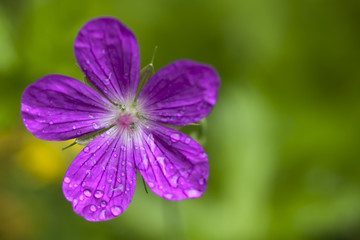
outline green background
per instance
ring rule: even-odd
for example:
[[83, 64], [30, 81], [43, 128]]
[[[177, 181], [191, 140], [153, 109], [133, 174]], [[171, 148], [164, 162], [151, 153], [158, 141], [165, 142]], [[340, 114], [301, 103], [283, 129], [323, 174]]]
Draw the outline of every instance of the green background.
[[[279, 0], [211, 0], [206, 1], [174, 0], [103, 0], [99, 1], [49, 0], [0, 0], [0, 239], [242, 239], [360, 239], [360, 1], [310, 0], [297, 1]], [[207, 119], [206, 150], [209, 155], [211, 173], [207, 191], [202, 198], [177, 202], [166, 201], [152, 193], [146, 194], [140, 180], [133, 200], [127, 211], [114, 220], [96, 223], [88, 222], [73, 212], [71, 205], [63, 196], [61, 186], [64, 173], [82, 147], [60, 150], [70, 142], [48, 142], [36, 139], [24, 128], [20, 115], [20, 98], [25, 88], [42, 76], [53, 73], [68, 75], [82, 80], [83, 76], [73, 55], [73, 42], [78, 31], [89, 19], [105, 15], [115, 16], [131, 28], [137, 36], [140, 46], [143, 66], [150, 62], [154, 46], [159, 46], [154, 65], [158, 69], [178, 59], [191, 59], [213, 65], [221, 76], [222, 84], [217, 105]]]

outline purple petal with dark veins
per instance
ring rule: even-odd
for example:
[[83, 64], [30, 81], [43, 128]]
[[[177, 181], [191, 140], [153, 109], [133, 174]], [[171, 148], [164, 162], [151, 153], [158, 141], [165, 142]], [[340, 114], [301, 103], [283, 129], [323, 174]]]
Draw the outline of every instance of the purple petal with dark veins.
[[86, 23], [79, 32], [75, 41], [75, 55], [82, 70], [90, 81], [93, 83], [96, 88], [112, 101], [119, 104], [123, 104], [134, 99], [138, 85], [140, 68], [140, 57], [138, 44], [135, 36], [129, 28], [116, 19], [108, 17], [103, 17], [92, 20]]
[[145, 113], [146, 117], [151, 120], [172, 125], [184, 125], [196, 122], [207, 116], [211, 111], [217, 100], [218, 92], [220, 84], [220, 80], [218, 75], [214, 69], [210, 66], [186, 60], [181, 60], [173, 63], [160, 70], [150, 79], [148, 83], [140, 93], [138, 99], [138, 103]]
[[176, 130], [153, 123], [148, 128], [144, 128], [142, 132], [134, 138], [135, 154], [135, 163], [141, 174], [150, 188], [158, 195], [169, 200], [182, 200], [188, 198], [198, 198], [204, 193], [207, 187], [207, 182], [209, 174], [209, 167], [207, 155], [201, 145], [187, 135]]
[[102, 221], [111, 219], [119, 215], [125, 211], [132, 200], [136, 184], [136, 172], [131, 141], [126, 141], [124, 135], [120, 132], [118, 128], [113, 127], [95, 139], [87, 146], [83, 150], [71, 164], [65, 176], [63, 184], [63, 191], [67, 200], [71, 201], [75, 212], [90, 221]]
[[26, 88], [22, 97], [22, 104], [21, 108], [23, 121], [28, 130], [37, 137], [46, 140], [66, 140], [79, 137], [79, 136], [108, 127], [111, 110], [115, 106], [97, 92], [83, 83], [79, 81], [69, 77], [61, 75], [47, 75]]

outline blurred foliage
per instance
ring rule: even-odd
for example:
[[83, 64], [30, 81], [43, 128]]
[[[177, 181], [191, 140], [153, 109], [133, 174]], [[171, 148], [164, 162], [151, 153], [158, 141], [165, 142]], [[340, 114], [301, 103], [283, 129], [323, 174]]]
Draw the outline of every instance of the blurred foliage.
[[[222, 1], [172, 0], [133, 1], [129, 0], [79, 0], [1, 0], [0, 9], [0, 239], [231, 239], [360, 239], [360, 35], [360, 1], [312, 0], [297, 1], [275, 0]], [[21, 94], [27, 86], [46, 74], [57, 73], [84, 79], [73, 54], [73, 43], [77, 32], [88, 19], [103, 15], [115, 16], [129, 26], [137, 36], [141, 48], [142, 66], [150, 62], [154, 46], [159, 46], [154, 65], [158, 69], [178, 59], [187, 58], [213, 65], [219, 72], [222, 82], [218, 103], [207, 120], [206, 149], [210, 158], [211, 175], [207, 192], [200, 199], [177, 202], [166, 201], [151, 193], [145, 194], [140, 177], [133, 202], [125, 213], [114, 220], [97, 223], [88, 222], [74, 213], [70, 203], [64, 199], [61, 188], [62, 179], [67, 167], [81, 148], [76, 147], [61, 151], [68, 143], [57, 143], [38, 140], [25, 130], [20, 117]]]

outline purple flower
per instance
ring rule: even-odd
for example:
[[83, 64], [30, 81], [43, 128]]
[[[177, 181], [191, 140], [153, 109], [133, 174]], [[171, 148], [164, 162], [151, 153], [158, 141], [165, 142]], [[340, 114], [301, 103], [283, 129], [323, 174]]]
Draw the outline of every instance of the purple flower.
[[75, 41], [75, 55], [79, 65], [89, 81], [99, 92], [79, 81], [63, 75], [47, 75], [28, 87], [22, 97], [22, 118], [27, 129], [38, 138], [55, 141], [74, 139], [78, 142], [92, 140], [77, 156], [68, 169], [63, 182], [63, 191], [66, 198], [71, 201], [75, 212], [90, 221], [99, 221], [111, 219], [123, 213], [129, 205], [135, 190], [137, 169], [153, 192], [167, 200], [180, 200], [200, 197], [205, 192], [209, 175], [208, 157], [201, 145], [185, 134], [164, 125], [185, 125], [196, 122], [208, 115], [216, 102], [220, 80], [214, 69], [210, 66], [187, 60], [177, 61], [156, 72], [137, 96], [137, 89], [140, 77], [140, 62], [139, 47], [135, 36], [132, 31], [116, 19], [107, 17], [90, 20], [80, 31]]

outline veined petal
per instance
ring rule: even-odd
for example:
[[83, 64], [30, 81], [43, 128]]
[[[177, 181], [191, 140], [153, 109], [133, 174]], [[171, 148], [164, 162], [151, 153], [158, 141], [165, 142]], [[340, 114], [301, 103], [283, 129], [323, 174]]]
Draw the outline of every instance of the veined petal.
[[108, 17], [102, 17], [90, 21], [85, 24], [80, 31], [75, 41], [75, 55], [79, 65], [87, 77], [93, 84], [96, 88], [112, 101], [119, 104], [123, 104], [134, 99], [138, 85], [140, 68], [140, 59], [138, 43], [135, 36], [129, 28], [116, 19]]
[[21, 108], [23, 121], [28, 130], [37, 137], [47, 140], [66, 140], [78, 137], [85, 134], [108, 127], [111, 110], [115, 106], [97, 92], [78, 80], [62, 75], [47, 75], [26, 88], [22, 97], [22, 106]]
[[134, 139], [135, 150], [135, 163], [141, 174], [150, 188], [158, 195], [169, 200], [182, 200], [188, 198], [198, 198], [204, 193], [207, 187], [207, 181], [209, 174], [209, 167], [207, 155], [201, 145], [185, 134], [175, 130], [153, 123], [146, 128], [140, 133], [136, 135]]
[[128, 136], [126, 131], [120, 132], [118, 128], [113, 127], [98, 137], [82, 150], [70, 166], [65, 176], [63, 184], [63, 191], [67, 200], [71, 201], [75, 212], [90, 221], [100, 221], [112, 219], [125, 211], [132, 200], [136, 184], [136, 172], [131, 141], [126, 140]]
[[138, 99], [138, 103], [148, 119], [155, 121], [172, 125], [184, 125], [198, 121], [207, 116], [211, 111], [217, 100], [218, 92], [220, 84], [220, 80], [218, 75], [214, 69], [210, 66], [186, 60], [181, 60], [173, 63], [165, 67], [155, 74], [140, 93]]

